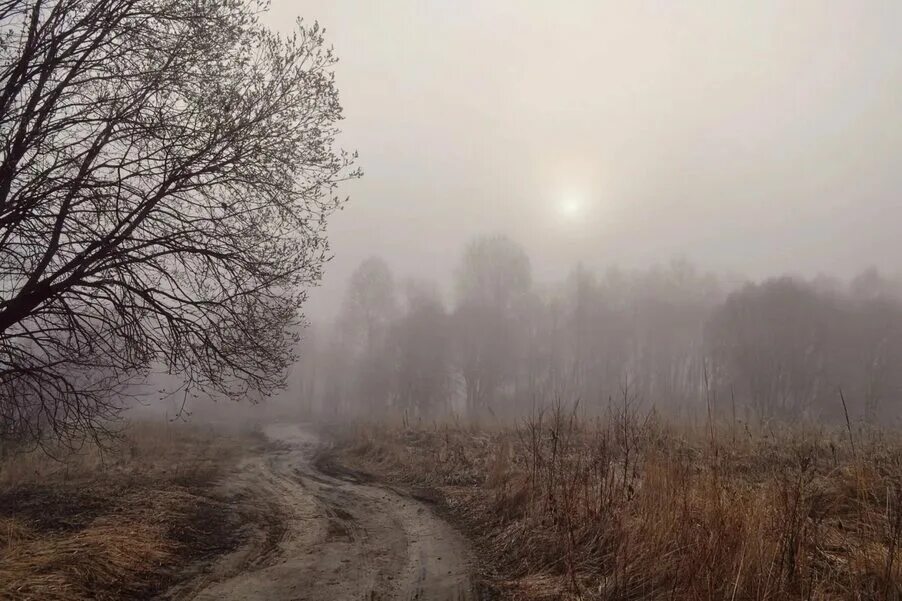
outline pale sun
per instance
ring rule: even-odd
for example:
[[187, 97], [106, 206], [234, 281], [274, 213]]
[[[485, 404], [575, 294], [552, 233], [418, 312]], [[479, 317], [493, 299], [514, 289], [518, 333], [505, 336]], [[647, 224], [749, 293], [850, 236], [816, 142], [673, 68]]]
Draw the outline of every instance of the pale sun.
[[584, 211], [584, 204], [581, 199], [575, 196], [567, 196], [560, 201], [558, 207], [558, 211], [563, 218], [570, 220], [574, 220], [580, 217]]

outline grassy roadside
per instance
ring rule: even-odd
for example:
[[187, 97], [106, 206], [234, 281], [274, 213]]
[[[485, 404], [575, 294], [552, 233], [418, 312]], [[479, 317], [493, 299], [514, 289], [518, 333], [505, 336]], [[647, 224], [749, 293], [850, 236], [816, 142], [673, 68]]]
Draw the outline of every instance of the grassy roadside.
[[225, 434], [183, 424], [130, 424], [123, 437], [102, 453], [97, 448], [67, 456], [64, 461], [54, 460], [39, 452], [9, 454], [0, 463], [0, 599], [64, 601], [95, 599], [147, 598], [164, 589], [175, 580], [178, 568], [230, 550], [238, 544], [236, 518], [216, 492], [215, 483], [257, 441], [249, 434]]
[[583, 419], [557, 409], [513, 427], [475, 427], [453, 424], [407, 427], [369, 424], [345, 432], [334, 459], [343, 465], [387, 481], [430, 490], [447, 510], [448, 516], [473, 538], [484, 564], [483, 572], [508, 599], [899, 599], [902, 588], [902, 440], [882, 433], [768, 428], [757, 433], [740, 426], [681, 428], [629, 412], [613, 413], [605, 419]]

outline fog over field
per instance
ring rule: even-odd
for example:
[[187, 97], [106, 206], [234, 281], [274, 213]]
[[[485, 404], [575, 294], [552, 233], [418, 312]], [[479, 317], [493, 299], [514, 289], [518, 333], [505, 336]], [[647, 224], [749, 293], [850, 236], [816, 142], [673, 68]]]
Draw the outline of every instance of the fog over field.
[[321, 22], [340, 59], [336, 71], [346, 115], [343, 140], [358, 151], [365, 177], [342, 188], [353, 201], [329, 223], [329, 236], [335, 257], [307, 308], [312, 317], [332, 318], [352, 268], [371, 255], [381, 256], [401, 275], [440, 277], [444, 288], [463, 245], [475, 235], [504, 233], [526, 247], [538, 280], [554, 280], [581, 261], [590, 268], [643, 267], [680, 258], [721, 274], [757, 278], [783, 274], [852, 276], [871, 265], [890, 274], [899, 274], [902, 172], [896, 167], [902, 148], [902, 122], [897, 115], [902, 79], [897, 26], [902, 14], [899, 2], [602, 2], [494, 2], [274, 0], [268, 22], [287, 30], [296, 14]]
[[10, 0], [0, 2], [0, 601], [151, 599], [174, 601], [640, 601], [902, 600], [902, 15], [899, 0], [686, 1], [404, 0]]

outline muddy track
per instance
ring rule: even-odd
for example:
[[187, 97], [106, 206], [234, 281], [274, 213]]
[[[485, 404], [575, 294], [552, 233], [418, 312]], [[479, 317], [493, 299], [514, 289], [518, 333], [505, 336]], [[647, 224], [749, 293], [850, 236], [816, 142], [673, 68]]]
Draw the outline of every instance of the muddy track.
[[470, 577], [470, 556], [464, 539], [420, 501], [346, 475], [324, 473], [313, 462], [321, 443], [312, 431], [289, 423], [267, 426], [264, 431], [271, 444], [265, 453], [246, 459], [224, 485], [224, 493], [235, 499], [236, 508], [244, 517], [246, 541], [239, 549], [198, 570], [182, 584], [168, 592], [162, 599], [208, 601], [431, 600], [442, 601], [475, 600]]

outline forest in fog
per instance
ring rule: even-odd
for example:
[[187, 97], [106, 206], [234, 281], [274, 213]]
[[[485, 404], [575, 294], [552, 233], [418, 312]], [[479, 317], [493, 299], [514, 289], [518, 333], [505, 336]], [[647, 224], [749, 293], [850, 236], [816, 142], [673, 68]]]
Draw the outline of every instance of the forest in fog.
[[641, 270], [610, 269], [597, 273], [579, 264], [552, 284], [533, 279], [529, 258], [521, 246], [503, 235], [477, 238], [464, 248], [448, 295], [435, 282], [400, 278], [385, 261], [375, 257], [363, 261], [351, 276], [336, 320], [312, 325], [305, 334], [300, 351], [301, 360], [292, 375], [292, 394], [305, 408], [327, 414], [377, 416], [389, 413], [427, 419], [451, 413], [470, 416], [519, 416], [557, 402], [578, 405], [589, 414], [602, 411], [611, 404], [636, 403], [676, 416], [711, 411], [726, 419], [840, 421], [847, 410], [852, 419], [896, 420], [902, 391], [902, 281], [870, 269], [848, 280], [783, 276], [745, 282], [719, 277], [682, 260]]

